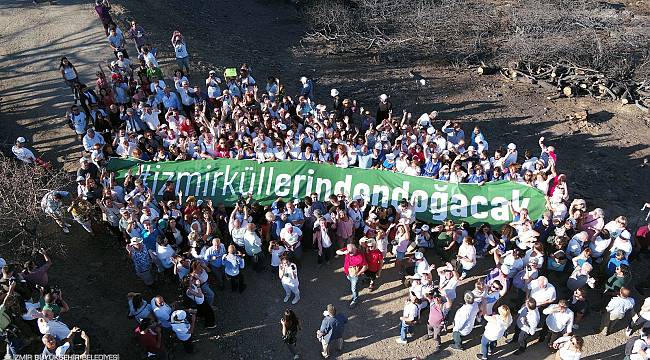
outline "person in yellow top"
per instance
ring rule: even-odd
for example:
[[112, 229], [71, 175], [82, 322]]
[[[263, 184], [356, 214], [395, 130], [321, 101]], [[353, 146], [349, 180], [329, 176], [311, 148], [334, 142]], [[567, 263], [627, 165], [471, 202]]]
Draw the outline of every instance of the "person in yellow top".
[[93, 211], [92, 206], [88, 201], [80, 197], [75, 199], [68, 208], [68, 212], [73, 216], [74, 220], [80, 224], [88, 233], [93, 233], [91, 221], [91, 212]]

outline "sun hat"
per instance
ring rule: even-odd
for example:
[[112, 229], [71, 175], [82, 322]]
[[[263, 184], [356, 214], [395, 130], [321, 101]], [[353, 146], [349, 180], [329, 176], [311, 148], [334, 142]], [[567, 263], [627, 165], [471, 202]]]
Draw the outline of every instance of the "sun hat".
[[134, 245], [143, 243], [143, 238], [139, 237], [132, 237], [130, 241], [130, 245]]
[[187, 316], [187, 315], [186, 311], [182, 310], [176, 310], [171, 314], [171, 318], [170, 316], [172, 322], [181, 322], [185, 320]]

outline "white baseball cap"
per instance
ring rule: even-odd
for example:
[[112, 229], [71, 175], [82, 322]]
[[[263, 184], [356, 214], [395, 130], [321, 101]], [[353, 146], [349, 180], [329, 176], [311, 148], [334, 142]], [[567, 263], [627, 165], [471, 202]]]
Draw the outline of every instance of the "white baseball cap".
[[18, 137], [16, 140], [17, 143], [25, 143], [26, 141], [27, 140], [23, 137]]
[[388, 97], [386, 94], [381, 94], [379, 97], [379, 98], [381, 101], [385, 101], [389, 98]]
[[179, 321], [183, 321], [186, 319], [187, 315], [187, 313], [183, 310], [175, 310], [171, 315], [171, 320], [172, 322]]
[[336, 89], [331, 89], [331, 92], [330, 93], [332, 97], [338, 96], [339, 95], [339, 91]]

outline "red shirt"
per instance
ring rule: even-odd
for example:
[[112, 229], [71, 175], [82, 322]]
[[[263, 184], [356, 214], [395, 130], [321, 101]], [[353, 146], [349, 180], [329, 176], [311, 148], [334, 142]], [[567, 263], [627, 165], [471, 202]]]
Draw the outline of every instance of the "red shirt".
[[367, 265], [366, 260], [364, 256], [361, 252], [357, 251], [357, 253], [353, 255], [348, 253], [345, 257], [344, 266], [344, 271], [346, 275], [349, 275], [349, 267], [359, 267], [359, 269], [365, 265]]
[[645, 240], [646, 239], [650, 240], [650, 225], [646, 225], [639, 227], [636, 232], [636, 235], [637, 239], [641, 240]]
[[368, 271], [375, 273], [382, 269], [380, 267], [383, 256], [382, 252], [377, 249], [373, 249], [368, 252], [367, 252], [365, 257], [368, 267]]
[[158, 345], [157, 340], [157, 335], [147, 330], [142, 335], [138, 326], [135, 330], [135, 334], [141, 346], [147, 351], [153, 353], [159, 353], [161, 349]]

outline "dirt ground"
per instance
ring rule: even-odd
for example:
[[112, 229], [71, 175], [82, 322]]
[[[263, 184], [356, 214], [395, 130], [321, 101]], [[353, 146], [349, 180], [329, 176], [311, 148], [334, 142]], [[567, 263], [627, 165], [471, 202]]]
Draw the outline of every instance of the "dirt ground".
[[[254, 76], [261, 85], [269, 74], [281, 78], [290, 93], [298, 92], [298, 78], [303, 75], [315, 78], [318, 98], [325, 99], [333, 87], [374, 110], [377, 94], [389, 93], [398, 113], [402, 107], [416, 114], [436, 109], [444, 119], [461, 119], [467, 131], [476, 124], [483, 128], [492, 149], [512, 141], [535, 152], [538, 137], [543, 134], [558, 150], [560, 170], [568, 174], [571, 196], [585, 198], [591, 207], [604, 207], [608, 219], [625, 213], [635, 225], [640, 218], [641, 201], [650, 201], [650, 169], [641, 167], [642, 160], [650, 155], [650, 119], [634, 107], [585, 99], [547, 101], [541, 90], [507, 82], [496, 76], [481, 78], [470, 71], [429, 64], [374, 63], [365, 57], [327, 55], [327, 50], [302, 47], [300, 39], [308, 27], [292, 7], [281, 1], [242, 0], [234, 2], [123, 0], [114, 7], [123, 18], [135, 17], [150, 34], [149, 40], [158, 47], [167, 74], [172, 70], [169, 34], [178, 28], [186, 37], [194, 69], [192, 80], [201, 84], [208, 69], [250, 64]], [[82, 81], [93, 82], [97, 63], [112, 58], [90, 1], [62, 0], [56, 5], [45, 4], [33, 5], [31, 1], [3, 0], [0, 7], [0, 75], [0, 142], [10, 143], [18, 136], [25, 136], [37, 151], [73, 170], [80, 155], [80, 144], [61, 118], [72, 99], [57, 70], [60, 56], [68, 56], [80, 72]], [[392, 268], [386, 269], [375, 292], [361, 291], [363, 303], [354, 310], [346, 309], [349, 296], [340, 261], [322, 269], [315, 266], [315, 254], [305, 254], [300, 271], [302, 301], [294, 307], [302, 322], [298, 348], [304, 359], [318, 359], [318, 346], [314, 334], [320, 323], [322, 311], [329, 302], [337, 305], [350, 319], [342, 359], [405, 359], [417, 356], [424, 358], [474, 359], [481, 330], [474, 330], [469, 350], [456, 354], [447, 349], [433, 356], [431, 344], [424, 339], [424, 328], [418, 327], [411, 345], [403, 346], [394, 343], [406, 293]], [[142, 354], [129, 335], [134, 323], [126, 318], [126, 292], [142, 291], [149, 297], [155, 294], [136, 280], [122, 250], [105, 236], [90, 237], [77, 227], [75, 235], [60, 237], [69, 246], [69, 256], [56, 258], [50, 279], [60, 285], [72, 309], [63, 321], [86, 329], [93, 341], [93, 353], [120, 353], [124, 359], [139, 359]], [[197, 353], [189, 357], [177, 349], [175, 358], [282, 359], [290, 358], [279, 337], [279, 319], [286, 306], [282, 302], [283, 291], [275, 275], [268, 271], [259, 275], [246, 271], [248, 288], [243, 295], [217, 291], [217, 329], [206, 333], [199, 325]], [[594, 313], [575, 333], [586, 336], [585, 359], [622, 359], [624, 336], [621, 331], [606, 338], [592, 335], [600, 314]], [[586, 108], [593, 116], [589, 122], [581, 124], [565, 120], [566, 115]], [[533, 345], [525, 355], [528, 360], [552, 358], [541, 345]], [[410, 69], [420, 71], [427, 81], [423, 87], [407, 76]], [[170, 300], [178, 293], [172, 285], [162, 284], [160, 292]], [[505, 358], [515, 350], [514, 345], [500, 346], [498, 358]], [[601, 307], [596, 289], [589, 294], [593, 306]], [[470, 279], [459, 290], [459, 294], [469, 287]], [[448, 346], [451, 336], [442, 338]]]

